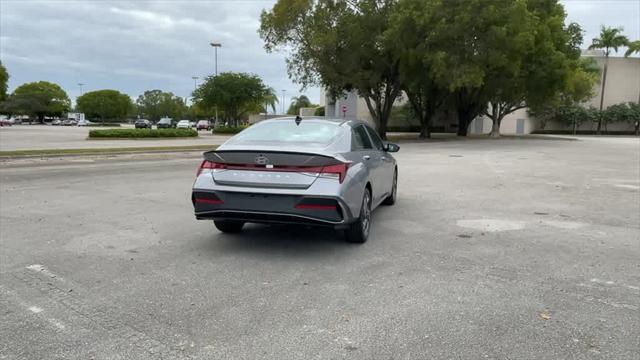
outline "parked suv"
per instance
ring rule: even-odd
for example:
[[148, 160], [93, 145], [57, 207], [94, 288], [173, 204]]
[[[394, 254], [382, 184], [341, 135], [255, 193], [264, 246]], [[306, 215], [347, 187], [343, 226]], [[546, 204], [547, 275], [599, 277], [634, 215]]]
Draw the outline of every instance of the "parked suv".
[[211, 126], [209, 121], [207, 120], [201, 120], [197, 122], [196, 127], [197, 130], [211, 130]]
[[173, 128], [174, 126], [174, 125], [171, 118], [163, 118], [159, 120], [159, 121], [156, 125], [158, 129], [165, 128]]
[[135, 121], [135, 127], [136, 129], [141, 128], [146, 128], [151, 129], [152, 127], [152, 123], [148, 120], [144, 119], [140, 119]]

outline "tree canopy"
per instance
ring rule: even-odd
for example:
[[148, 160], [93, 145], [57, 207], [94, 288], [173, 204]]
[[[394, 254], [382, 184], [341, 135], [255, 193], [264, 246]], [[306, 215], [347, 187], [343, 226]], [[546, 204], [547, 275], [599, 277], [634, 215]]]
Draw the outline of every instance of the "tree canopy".
[[92, 119], [100, 119], [101, 121], [123, 119], [133, 113], [133, 104], [129, 96], [114, 90], [105, 89], [85, 93], [77, 99], [77, 110], [84, 113], [87, 118]]
[[630, 56], [634, 53], [640, 53], [640, 40], [634, 40], [636, 41], [629, 42], [627, 51], [625, 53], [625, 57], [629, 57]]
[[37, 116], [40, 122], [44, 122], [45, 116], [60, 116], [69, 110], [71, 106], [70, 100], [66, 93], [61, 87], [56, 84], [44, 81], [26, 83], [16, 88], [9, 98], [3, 104], [3, 111], [12, 113]]
[[555, 0], [359, 0], [345, 1], [323, 0], [279, 0], [271, 10], [262, 12], [260, 34], [267, 50], [286, 49], [290, 51], [287, 60], [290, 78], [304, 86], [312, 84], [325, 86], [334, 97], [346, 90], [356, 90], [366, 103], [372, 118], [383, 137], [391, 107], [403, 90], [423, 128], [421, 136], [428, 137], [431, 118], [445, 106], [453, 107], [458, 115], [459, 135], [466, 135], [468, 123], [483, 112], [494, 120], [494, 134], [498, 134], [500, 122], [506, 115], [522, 107], [547, 101], [561, 91], [577, 67], [583, 30], [576, 24], [565, 25], [565, 9]]
[[212, 109], [218, 107], [219, 115], [228, 120], [237, 121], [242, 119], [251, 112], [256, 112], [263, 111], [268, 105], [275, 109], [275, 103], [277, 99], [274, 89], [266, 86], [263, 82], [257, 75], [245, 73], [225, 72], [215, 76], [210, 76], [194, 91], [193, 95], [196, 102], [199, 107]]
[[8, 82], [9, 76], [7, 69], [4, 66], [0, 60], [0, 102], [4, 101], [7, 97]]
[[188, 113], [188, 111], [183, 99], [170, 92], [165, 92], [156, 89], [146, 91], [137, 98], [136, 102], [138, 109], [139, 115], [148, 118], [149, 120], [156, 121], [163, 117], [179, 118]]
[[287, 60], [289, 76], [304, 87], [311, 85], [321, 85], [327, 88], [334, 97], [340, 96], [344, 90], [356, 90], [364, 100], [381, 136], [386, 136], [386, 127], [393, 103], [401, 92], [399, 77], [397, 54], [382, 41], [383, 34], [389, 27], [396, 0], [360, 0], [344, 1], [322, 0], [313, 1], [303, 0], [279, 0], [270, 11], [263, 11], [259, 33], [265, 42], [266, 51], [272, 51], [283, 48], [290, 49], [291, 53]]

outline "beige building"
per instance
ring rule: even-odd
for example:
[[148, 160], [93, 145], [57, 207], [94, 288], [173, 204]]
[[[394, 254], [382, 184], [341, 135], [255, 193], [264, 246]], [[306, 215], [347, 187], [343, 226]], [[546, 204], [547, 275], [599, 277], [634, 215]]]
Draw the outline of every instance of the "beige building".
[[[640, 101], [640, 57], [610, 57], [609, 61], [604, 102], [603, 107], [621, 103]], [[320, 105], [325, 107], [325, 116], [332, 117], [344, 117], [350, 119], [357, 119], [372, 122], [368, 109], [364, 100], [353, 92], [347, 93], [342, 97], [334, 101], [326, 94], [325, 90], [321, 88]], [[508, 115], [502, 121], [500, 129], [501, 134], [527, 134], [540, 129], [540, 122], [529, 115], [526, 107]], [[481, 115], [471, 123], [468, 130], [470, 134], [488, 134], [491, 130], [492, 125], [491, 120]], [[437, 117], [434, 122], [434, 127], [443, 129], [447, 131], [455, 131], [458, 122], [452, 114]], [[594, 86], [594, 97], [585, 103], [586, 107], [593, 106], [599, 108], [601, 89], [601, 83]], [[617, 123], [608, 125], [608, 131], [630, 131], [634, 130], [634, 125], [627, 123]], [[583, 56], [594, 57], [602, 69], [605, 59], [602, 51], [584, 51]], [[548, 130], [570, 130], [563, 124], [548, 122], [544, 128]], [[592, 123], [584, 123], [578, 130], [595, 130], [596, 125]], [[405, 97], [401, 97], [396, 103], [400, 105], [406, 102]]]

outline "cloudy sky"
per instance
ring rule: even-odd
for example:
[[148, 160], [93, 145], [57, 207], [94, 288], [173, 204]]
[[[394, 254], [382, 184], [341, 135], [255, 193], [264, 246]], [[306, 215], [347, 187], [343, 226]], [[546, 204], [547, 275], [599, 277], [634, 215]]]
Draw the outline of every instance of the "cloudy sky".
[[[213, 51], [209, 43], [214, 40], [223, 46], [218, 52], [218, 71], [239, 71], [256, 73], [282, 97], [282, 90], [286, 91], [286, 105], [291, 97], [301, 94], [300, 87], [288, 80], [283, 53], [267, 54], [257, 33], [260, 10], [273, 7], [274, 0], [179, 0], [165, 1], [143, 0], [138, 1], [72, 0], [0, 0], [0, 59], [10, 72], [9, 90], [25, 82], [44, 80], [59, 83], [73, 99], [81, 93], [78, 83], [84, 83], [84, 91], [111, 88], [121, 90], [134, 98], [147, 89], [161, 89], [186, 98], [195, 86], [191, 76], [205, 77], [213, 72]], [[586, 31], [585, 38], [586, 43], [596, 36], [601, 25], [624, 26], [627, 37], [640, 40], [640, 0], [564, 0], [569, 20], [579, 22]], [[315, 102], [319, 101], [319, 89], [313, 88], [303, 91]]]

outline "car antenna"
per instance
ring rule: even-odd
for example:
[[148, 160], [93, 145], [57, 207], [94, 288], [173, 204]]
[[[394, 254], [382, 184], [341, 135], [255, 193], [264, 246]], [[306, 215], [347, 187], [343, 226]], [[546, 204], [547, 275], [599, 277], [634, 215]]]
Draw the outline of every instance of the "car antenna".
[[298, 127], [300, 123], [301, 123], [302, 119], [298, 114], [295, 119], [295, 122]]

